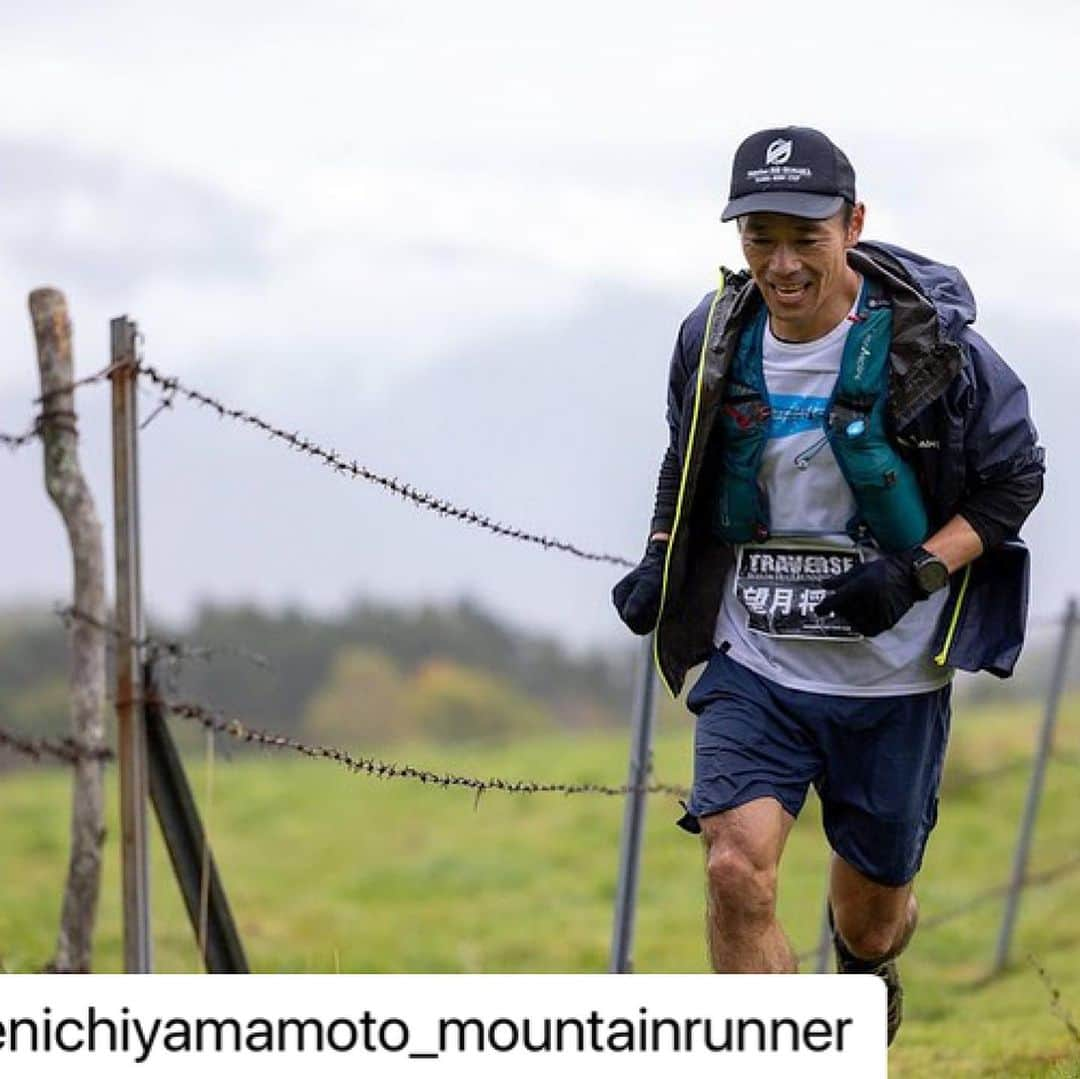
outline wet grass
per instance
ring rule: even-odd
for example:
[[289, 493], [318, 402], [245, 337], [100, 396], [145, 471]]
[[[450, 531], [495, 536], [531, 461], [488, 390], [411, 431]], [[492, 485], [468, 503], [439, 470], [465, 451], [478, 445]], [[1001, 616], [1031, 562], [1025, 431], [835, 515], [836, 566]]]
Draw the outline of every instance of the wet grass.
[[[619, 799], [590, 796], [484, 794], [477, 804], [471, 792], [355, 777], [331, 765], [276, 755], [227, 762], [218, 756], [209, 806], [204, 761], [192, 759], [190, 768], [253, 969], [270, 972], [583, 972], [606, 970], [622, 805]], [[1080, 871], [1024, 893], [1011, 968], [999, 978], [986, 981], [1002, 907], [1000, 899], [985, 902], [953, 921], [918, 933], [904, 962], [908, 1020], [889, 1062], [896, 1076], [1078, 1076], [1080, 1050], [1028, 955], [1034, 955], [1074, 1016], [1080, 1015]], [[1028, 774], [1021, 766], [1034, 747], [1038, 705], [958, 711], [941, 814], [918, 886], [926, 920], [948, 911], [1007, 878]], [[0, 777], [0, 960], [12, 972], [39, 969], [50, 957], [65, 866], [68, 786], [63, 772], [37, 769]], [[701, 864], [697, 842], [672, 825], [681, 811], [673, 799], [655, 797], [649, 807], [634, 959], [641, 972], [704, 972]], [[626, 737], [596, 735], [574, 738], [548, 737], [498, 749], [444, 751], [418, 745], [397, 751], [397, 758], [446, 770], [545, 780], [620, 782], [625, 775]], [[1062, 757], [1050, 767], [1031, 868], [1044, 871], [1080, 853], [1080, 767], [1066, 759], [1080, 748], [1080, 702], [1070, 702], [1058, 736]], [[813, 798], [788, 845], [782, 873], [781, 914], [797, 949], [812, 948], [817, 936], [827, 858]], [[188, 924], [155, 832], [152, 897], [156, 970], [199, 970]], [[95, 968], [115, 972], [121, 965], [116, 828], [111, 827]], [[689, 726], [665, 724], [656, 748], [656, 773], [662, 779], [685, 782], [689, 765]], [[116, 821], [115, 788], [110, 784], [109, 822]], [[971, 784], [970, 776], [996, 773]]]

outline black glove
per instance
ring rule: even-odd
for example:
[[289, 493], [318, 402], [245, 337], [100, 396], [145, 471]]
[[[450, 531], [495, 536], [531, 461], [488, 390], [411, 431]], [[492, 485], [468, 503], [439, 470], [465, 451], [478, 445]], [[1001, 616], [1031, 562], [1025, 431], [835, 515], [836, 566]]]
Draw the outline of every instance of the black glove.
[[859, 633], [866, 637], [873, 637], [893, 627], [914, 604], [925, 597], [917, 587], [913, 571], [916, 547], [903, 552], [886, 555], [875, 561], [860, 563], [845, 573], [823, 580], [821, 586], [829, 590], [829, 594], [817, 604], [815, 610], [818, 615], [836, 614], [842, 617]]
[[636, 635], [646, 635], [655, 627], [659, 614], [664, 566], [667, 548], [667, 540], [656, 539], [649, 542], [641, 562], [613, 587], [612, 599], [621, 619]]

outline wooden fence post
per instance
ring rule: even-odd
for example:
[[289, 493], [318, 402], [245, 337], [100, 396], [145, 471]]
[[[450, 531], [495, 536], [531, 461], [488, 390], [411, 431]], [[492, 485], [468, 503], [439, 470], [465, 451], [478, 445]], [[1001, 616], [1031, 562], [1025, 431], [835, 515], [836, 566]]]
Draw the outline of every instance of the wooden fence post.
[[[106, 620], [102, 528], [78, 458], [71, 326], [64, 294], [52, 288], [40, 288], [30, 293], [29, 304], [36, 341], [42, 400], [40, 427], [44, 450], [46, 490], [62, 516], [72, 550], [74, 569], [74, 608], [97, 623], [75, 618], [71, 625], [72, 662], [70, 672], [72, 734], [76, 745], [90, 752], [104, 746], [105, 644], [101, 626]], [[70, 854], [56, 952], [50, 968], [58, 972], [90, 972], [93, 938], [100, 887], [104, 835], [103, 812], [103, 760], [87, 753], [74, 762]]]

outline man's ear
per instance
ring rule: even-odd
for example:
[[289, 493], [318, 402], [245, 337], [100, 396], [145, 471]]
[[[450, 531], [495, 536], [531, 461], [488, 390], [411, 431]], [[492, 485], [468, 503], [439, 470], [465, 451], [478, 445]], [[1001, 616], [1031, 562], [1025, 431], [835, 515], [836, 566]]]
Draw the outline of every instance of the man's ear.
[[845, 246], [850, 247], [854, 246], [860, 239], [865, 220], [865, 205], [861, 202], [857, 202], [853, 207], [850, 221], [847, 227], [845, 237]]

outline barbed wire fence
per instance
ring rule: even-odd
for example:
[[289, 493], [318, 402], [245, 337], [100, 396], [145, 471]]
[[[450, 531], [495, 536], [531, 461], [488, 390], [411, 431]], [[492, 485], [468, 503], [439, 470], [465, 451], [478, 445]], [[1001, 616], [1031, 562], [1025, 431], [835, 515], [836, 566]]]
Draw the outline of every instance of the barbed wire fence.
[[[622, 784], [580, 783], [470, 776], [356, 755], [336, 747], [307, 743], [293, 737], [268, 731], [195, 702], [152, 697], [142, 701], [207, 731], [268, 750], [285, 751], [337, 765], [353, 773], [381, 779], [404, 780], [446, 788], [466, 788], [478, 798], [487, 791], [520, 794], [602, 795], [612, 797], [651, 794], [686, 797], [689, 791], [683, 786], [653, 781]], [[372, 483], [426, 511], [511, 539], [592, 562], [630, 568], [636, 563], [621, 556], [586, 549], [577, 543], [501, 522], [486, 513], [451, 502], [399, 478], [384, 474], [244, 409], [235, 407], [162, 372], [139, 359], [130, 367], [163, 394], [155, 410], [138, 426], [142, 430], [179, 398], [255, 430], [343, 476]], [[234, 646], [200, 647], [149, 635], [134, 636], [68, 606], [57, 611], [67, 625], [85, 620], [124, 645], [132, 645], [152, 661], [207, 660], [218, 654], [234, 654], [265, 667], [265, 657]], [[1080, 870], [1080, 856], [1037, 873], [1023, 871], [1010, 882], [981, 891], [960, 904], [922, 920], [924, 931], [948, 924], [991, 901], [1028, 888], [1049, 885]], [[70, 765], [84, 758], [114, 761], [117, 754], [110, 748], [81, 746], [74, 738], [33, 738], [0, 726], [0, 747], [40, 763], [51, 760]], [[34, 401], [42, 408], [31, 427], [19, 434], [0, 433], [0, 444], [15, 452], [41, 438], [45, 423], [75, 426], [75, 413], [50, 411], [46, 396]], [[959, 791], [1037, 765], [1037, 757], [1009, 762], [966, 775], [948, 786], [951, 791]], [[61, 393], [110, 379], [124, 364], [115, 362], [54, 392]], [[1078, 764], [1077, 757], [1054, 749], [1053, 759]], [[800, 954], [802, 961], [820, 954], [820, 946]], [[642, 771], [651, 778], [651, 754]], [[1057, 616], [1041, 622], [1062, 622]]]
[[[478, 797], [488, 791], [516, 794], [600, 795], [623, 798], [634, 789], [626, 784], [570, 783], [462, 775], [355, 754], [337, 747], [308, 743], [288, 735], [263, 730], [199, 704], [155, 698], [155, 702], [177, 718], [251, 746], [270, 751], [284, 751], [341, 766], [349, 772], [384, 780], [408, 780], [435, 787], [469, 789]], [[32, 738], [0, 725], [0, 746], [42, 763], [51, 759], [68, 765], [81, 757], [114, 761], [116, 755], [111, 748], [86, 750], [69, 738]], [[919, 931], [928, 932], [964, 918], [974, 911], [1008, 895], [1011, 882], [1005, 881], [980, 891], [953, 906], [920, 918]], [[1028, 757], [964, 775], [948, 786], [951, 794], [974, 788], [1004, 776], [1031, 769], [1034, 757]], [[1040, 871], [1026, 873], [1021, 886], [1023, 890], [1048, 886], [1080, 872], [1080, 854]], [[680, 785], [653, 782], [644, 787], [644, 793], [686, 798], [690, 790]], [[186, 656], [201, 659], [217, 650], [206, 647], [194, 648], [167, 642]], [[817, 946], [799, 951], [797, 958], [800, 964], [819, 958], [821, 948]], [[1061, 753], [1062, 762], [1075, 765], [1077, 761], [1073, 754]], [[66, 608], [63, 613], [69, 619], [79, 619], [79, 613]], [[121, 636], [114, 626], [105, 628], [115, 636]]]
[[269, 670], [272, 666], [268, 658], [258, 652], [234, 645], [193, 645], [173, 639], [149, 634], [132, 637], [113, 624], [100, 620], [72, 606], [58, 606], [55, 612], [65, 625], [69, 627], [76, 622], [82, 622], [102, 631], [114, 641], [135, 646], [150, 660], [182, 661], [189, 659], [209, 661], [219, 656], [228, 655], [238, 657], [261, 669]]

